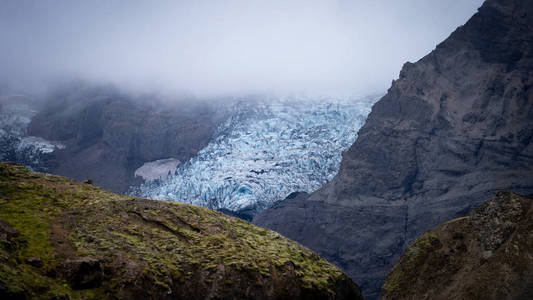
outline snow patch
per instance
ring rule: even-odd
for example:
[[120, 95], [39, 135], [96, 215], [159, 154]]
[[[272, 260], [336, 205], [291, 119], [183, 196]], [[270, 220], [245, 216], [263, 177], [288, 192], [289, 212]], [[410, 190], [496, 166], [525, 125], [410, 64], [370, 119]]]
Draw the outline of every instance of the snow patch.
[[65, 148], [65, 145], [60, 142], [56, 141], [49, 141], [45, 139], [39, 137], [31, 136], [21, 138], [20, 142], [18, 145], [18, 150], [21, 151], [25, 149], [33, 147], [36, 150], [46, 154], [54, 152], [56, 150], [60, 150]]
[[162, 179], [167, 178], [168, 174], [174, 174], [178, 165], [180, 164], [180, 161], [174, 158], [170, 158], [166, 159], [162, 159], [150, 162], [144, 163], [139, 169], [135, 170], [134, 177], [142, 177], [145, 181], [158, 179]]

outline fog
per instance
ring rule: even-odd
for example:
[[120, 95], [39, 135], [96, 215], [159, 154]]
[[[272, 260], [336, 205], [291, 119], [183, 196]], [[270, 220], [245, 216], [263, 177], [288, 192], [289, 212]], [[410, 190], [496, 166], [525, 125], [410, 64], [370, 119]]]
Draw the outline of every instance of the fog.
[[188, 93], [200, 96], [227, 95], [239, 93], [302, 93], [326, 95], [364, 94], [385, 91], [406, 61], [416, 61], [432, 50], [458, 26], [464, 24], [482, 3], [482, 0], [337, 0], [323, 1], [303, 0], [237, 1], [231, 0], [209, 1], [78, 1], [58, 0], [52, 1], [0, 0], [0, 84], [25, 89], [42, 87], [57, 81], [73, 79], [110, 83], [125, 89], [145, 92]]

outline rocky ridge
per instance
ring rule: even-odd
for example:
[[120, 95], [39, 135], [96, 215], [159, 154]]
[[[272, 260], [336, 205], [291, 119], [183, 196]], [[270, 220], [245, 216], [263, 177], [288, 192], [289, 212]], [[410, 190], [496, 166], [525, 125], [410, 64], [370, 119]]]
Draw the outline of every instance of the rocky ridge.
[[254, 218], [255, 223], [275, 230], [309, 247], [338, 265], [360, 284], [366, 296], [373, 300], [379, 297], [380, 289], [386, 275], [410, 241], [428, 229], [447, 220], [467, 215], [474, 206], [489, 198], [498, 190], [508, 190], [527, 195], [533, 193], [533, 2], [514, 0], [488, 0], [466, 24], [460, 27], [431, 53], [416, 63], [406, 63], [386, 95], [375, 104], [356, 141], [343, 156], [338, 176], [308, 197], [295, 197], [281, 202]]
[[398, 263], [389, 274], [383, 288], [383, 299], [533, 299], [533, 200], [510, 192], [498, 192], [494, 199], [476, 207], [469, 216], [449, 221], [426, 232], [409, 246]]

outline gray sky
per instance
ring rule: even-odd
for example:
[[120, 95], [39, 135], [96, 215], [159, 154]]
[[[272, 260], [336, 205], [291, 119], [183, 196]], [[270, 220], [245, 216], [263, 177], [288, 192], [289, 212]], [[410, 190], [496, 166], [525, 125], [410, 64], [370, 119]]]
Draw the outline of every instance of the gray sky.
[[0, 80], [26, 85], [68, 78], [74, 78], [114, 83], [124, 88], [142, 91], [187, 92], [199, 95], [272, 92], [282, 93], [339, 94], [364, 94], [386, 90], [397, 76], [403, 63], [407, 61], [416, 61], [432, 50], [458, 26], [464, 24], [482, 3], [482, 0], [331, 0], [327, 1], [301, 0], [280, 0], [158, 1], [96, 0], [90, 1], [56, 0], [52, 1], [0, 0]]

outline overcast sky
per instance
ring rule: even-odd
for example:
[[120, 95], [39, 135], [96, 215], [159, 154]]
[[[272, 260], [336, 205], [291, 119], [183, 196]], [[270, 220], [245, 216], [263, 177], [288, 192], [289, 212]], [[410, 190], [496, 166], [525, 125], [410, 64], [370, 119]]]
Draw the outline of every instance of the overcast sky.
[[100, 82], [111, 82], [123, 88], [150, 91], [180, 92], [184, 91], [200, 95], [273, 92], [283, 93], [362, 94], [385, 91], [397, 76], [404, 61], [416, 61], [432, 50], [458, 26], [464, 24], [484, 1], [478, 0], [335, 0], [324, 1], [302, 0], [235, 1], [231, 0], [209, 1], [133, 1], [129, 0], [99, 1], [52, 0], [48, 1], [0, 0], [0, 81], [26, 85], [68, 78], [85, 79]]

